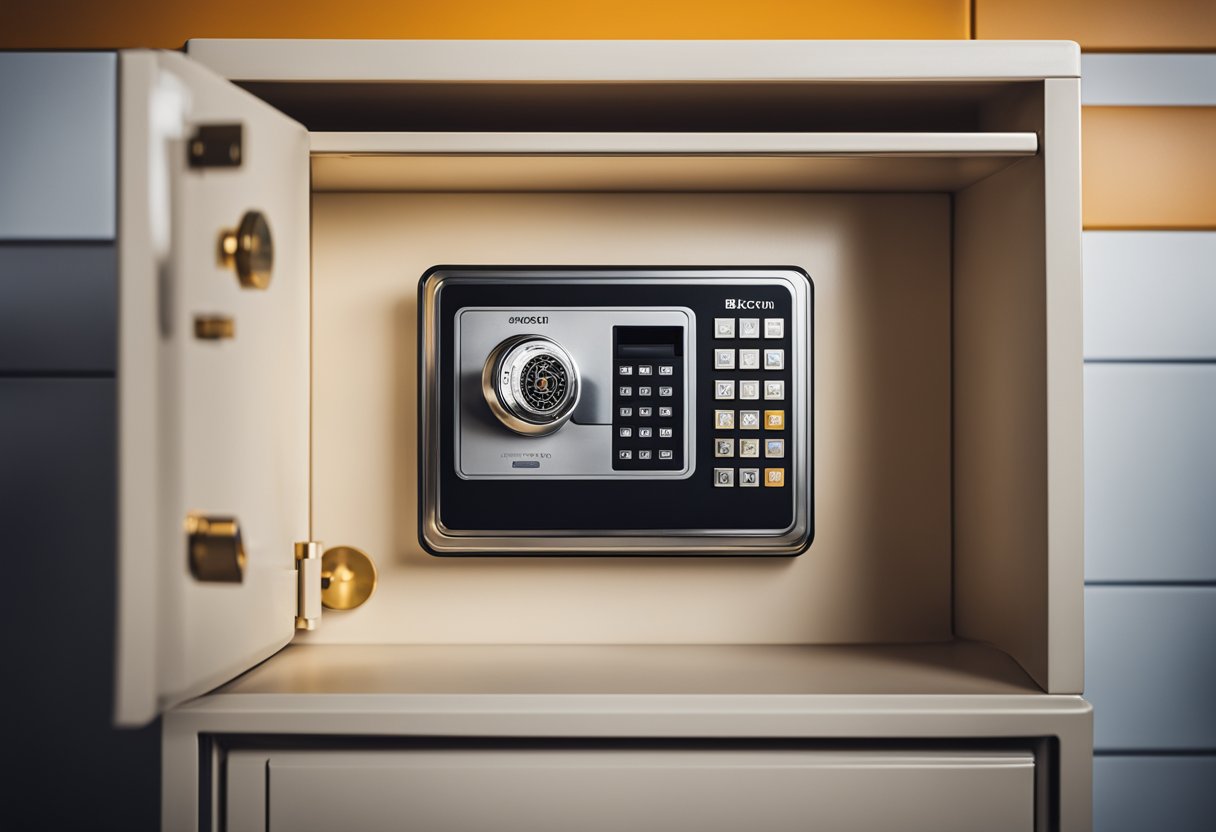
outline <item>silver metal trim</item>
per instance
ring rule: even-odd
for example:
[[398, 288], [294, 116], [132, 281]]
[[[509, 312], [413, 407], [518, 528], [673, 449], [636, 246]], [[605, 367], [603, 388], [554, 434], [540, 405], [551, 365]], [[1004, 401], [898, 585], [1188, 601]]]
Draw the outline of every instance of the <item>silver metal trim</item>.
[[[810, 540], [810, 490], [812, 485], [810, 405], [809, 328], [810, 282], [801, 272], [789, 269], [503, 269], [498, 273], [481, 269], [434, 270], [426, 277], [421, 304], [420, 443], [422, 480], [420, 538], [435, 554], [585, 554], [628, 553], [727, 555], [793, 555], [802, 552]], [[793, 523], [785, 529], [674, 529], [652, 530], [608, 529], [587, 530], [576, 534], [555, 530], [499, 530], [468, 532], [448, 529], [439, 520], [440, 491], [439, 448], [440, 401], [438, 394], [438, 302], [444, 286], [451, 280], [474, 281], [487, 284], [511, 284], [583, 281], [620, 285], [661, 282], [701, 285], [736, 285], [742, 282], [785, 287], [793, 295], [791, 376], [793, 387], [789, 395], [790, 435], [796, 438], [795, 453], [787, 457], [787, 484], [795, 510]]]

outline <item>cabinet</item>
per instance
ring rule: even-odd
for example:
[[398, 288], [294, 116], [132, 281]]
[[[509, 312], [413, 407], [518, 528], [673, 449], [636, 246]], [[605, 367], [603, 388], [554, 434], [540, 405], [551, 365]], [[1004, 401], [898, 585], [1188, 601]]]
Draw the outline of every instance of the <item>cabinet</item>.
[[[193, 41], [184, 54], [119, 52], [117, 361], [119, 484], [118, 722], [138, 725], [163, 712], [165, 828], [301, 828], [336, 813], [370, 824], [406, 811], [428, 829], [502, 825], [492, 800], [515, 796], [506, 824], [519, 828], [737, 826], [742, 815], [792, 829], [810, 809], [835, 828], [929, 828], [1088, 829], [1091, 714], [1081, 695], [1081, 343], [1077, 48], [1059, 43], [460, 43]], [[815, 542], [799, 560], [697, 557], [433, 559], [420, 549], [417, 528], [418, 279], [434, 265], [800, 267], [815, 279], [814, 422]], [[378, 562], [380, 585], [367, 605], [297, 630], [321, 578], [296, 566], [296, 546], [322, 540], [365, 548]], [[216, 583], [189, 538], [198, 515], [239, 521], [241, 558]], [[260, 215], [273, 237], [273, 275], [251, 274], [265, 250]], [[317, 805], [317, 783], [341, 783], [339, 798]]]

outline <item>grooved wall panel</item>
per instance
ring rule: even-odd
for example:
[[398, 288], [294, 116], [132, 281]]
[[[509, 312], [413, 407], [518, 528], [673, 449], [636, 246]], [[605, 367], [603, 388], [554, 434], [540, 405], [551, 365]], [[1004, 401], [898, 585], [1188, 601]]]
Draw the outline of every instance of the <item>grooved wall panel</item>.
[[1216, 49], [1216, 5], [1209, 0], [1046, 0], [975, 0], [975, 35], [982, 39], [1065, 39], [1078, 41], [1084, 50], [1105, 51], [1195, 51]]

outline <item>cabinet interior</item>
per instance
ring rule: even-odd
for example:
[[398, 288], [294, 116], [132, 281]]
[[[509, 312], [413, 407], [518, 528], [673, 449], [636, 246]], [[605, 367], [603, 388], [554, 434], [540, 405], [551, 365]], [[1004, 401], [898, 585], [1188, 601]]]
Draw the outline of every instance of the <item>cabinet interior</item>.
[[[433, 85], [245, 85], [313, 129], [311, 537], [366, 549], [377, 562], [381, 584], [368, 605], [347, 613], [326, 612], [323, 625], [268, 662], [288, 679], [317, 678], [300, 652], [349, 645], [347, 674], [373, 690], [416, 661], [423, 645], [453, 645], [443, 661], [506, 662], [526, 645], [603, 656], [616, 646], [771, 650], [763, 660], [794, 668], [795, 687], [813, 690], [838, 662], [849, 691], [916, 692], [927, 677], [939, 693], [1042, 690], [1048, 641], [1045, 222], [1042, 83], [1000, 84], [881, 84], [762, 85], [743, 90], [720, 84], [690, 93], [686, 85], [527, 85], [527, 90], [435, 89]], [[799, 558], [433, 558], [417, 543], [417, 284], [426, 269], [438, 265], [563, 265], [798, 266], [815, 283], [815, 542]], [[660, 669], [654, 678], [697, 691], [707, 678]], [[444, 151], [435, 130], [459, 131], [460, 152]], [[458, 645], [503, 645], [500, 660]], [[779, 693], [777, 675], [755, 675]], [[747, 658], [722, 664], [746, 674]]]

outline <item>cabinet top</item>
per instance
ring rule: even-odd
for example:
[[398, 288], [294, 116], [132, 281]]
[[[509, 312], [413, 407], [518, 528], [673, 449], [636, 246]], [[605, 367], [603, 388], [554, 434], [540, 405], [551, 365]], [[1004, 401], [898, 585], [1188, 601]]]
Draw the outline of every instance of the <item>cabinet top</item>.
[[585, 41], [193, 39], [185, 45], [189, 56], [229, 79], [241, 81], [526, 82], [564, 81], [585, 82], [754, 82], [925, 80], [1029, 80], [1080, 76], [1080, 49], [1070, 41], [847, 41], [789, 40], [769, 41]]

